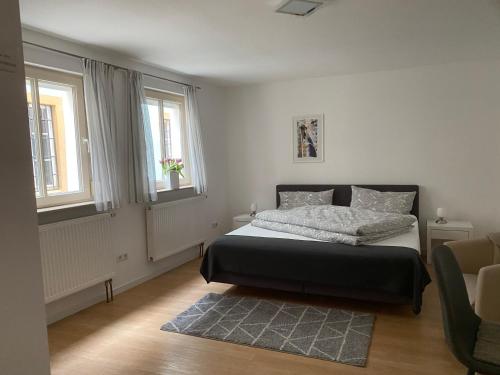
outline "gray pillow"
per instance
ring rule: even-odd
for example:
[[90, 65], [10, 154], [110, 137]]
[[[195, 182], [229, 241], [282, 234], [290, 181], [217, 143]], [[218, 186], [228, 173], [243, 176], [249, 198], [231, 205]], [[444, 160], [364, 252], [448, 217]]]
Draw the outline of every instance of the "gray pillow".
[[351, 185], [352, 191], [351, 208], [367, 209], [380, 212], [387, 212], [405, 214], [409, 214], [412, 208], [414, 199], [416, 195], [416, 192], [380, 192], [375, 190], [362, 188]]
[[280, 209], [289, 209], [297, 207], [316, 205], [331, 205], [332, 203], [333, 194], [334, 190], [333, 189], [319, 192], [301, 191], [279, 192], [280, 196]]

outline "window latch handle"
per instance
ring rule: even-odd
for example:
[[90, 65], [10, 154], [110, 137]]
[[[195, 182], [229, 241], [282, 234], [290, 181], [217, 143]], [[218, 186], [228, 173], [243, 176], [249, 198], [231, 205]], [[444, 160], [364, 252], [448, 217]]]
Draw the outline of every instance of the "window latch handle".
[[90, 148], [89, 139], [87, 138], [82, 138], [82, 143], [84, 143], [87, 149], [87, 152], [90, 153]]

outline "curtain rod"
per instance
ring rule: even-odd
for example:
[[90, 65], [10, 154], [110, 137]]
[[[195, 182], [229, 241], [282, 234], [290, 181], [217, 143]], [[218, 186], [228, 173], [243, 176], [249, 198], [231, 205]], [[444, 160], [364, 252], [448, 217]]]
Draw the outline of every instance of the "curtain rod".
[[[22, 43], [41, 48], [54, 52], [66, 55], [71, 57], [83, 59], [87, 57], [83, 56], [65, 51], [50, 47], [27, 41], [23, 41]], [[178, 81], [147, 73], [142, 73], [144, 76], [148, 76], [154, 78], [174, 83], [185, 86], [192, 86], [194, 85], [183, 82]], [[113, 64], [105, 63], [117, 69], [124, 70], [132, 70], [125, 67]], [[195, 86], [196, 89], [201, 89], [199, 86]]]

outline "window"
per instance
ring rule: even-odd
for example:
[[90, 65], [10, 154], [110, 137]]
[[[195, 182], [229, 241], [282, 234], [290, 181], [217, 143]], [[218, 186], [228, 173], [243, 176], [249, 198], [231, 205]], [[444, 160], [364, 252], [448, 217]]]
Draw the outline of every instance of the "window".
[[181, 159], [184, 163], [185, 167], [183, 171], [184, 177], [180, 176], [180, 182], [181, 186], [191, 185], [188, 162], [188, 157], [185, 126], [184, 96], [168, 93], [150, 90], [146, 90], [147, 103], [152, 131], [155, 163], [155, 169], [157, 181], [157, 188], [161, 190], [166, 188], [162, 175], [162, 170], [160, 160], [171, 158], [174, 159]]
[[32, 162], [37, 206], [41, 208], [87, 201], [91, 200], [91, 195], [89, 169], [89, 157], [86, 139], [87, 133], [84, 110], [83, 87], [82, 78], [78, 76], [45, 69], [26, 66], [26, 86], [30, 136], [31, 140]]

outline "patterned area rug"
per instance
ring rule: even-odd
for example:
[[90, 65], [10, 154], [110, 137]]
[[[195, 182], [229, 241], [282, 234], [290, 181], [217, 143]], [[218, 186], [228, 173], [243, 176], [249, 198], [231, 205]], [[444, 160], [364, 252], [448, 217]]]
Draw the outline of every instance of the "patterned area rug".
[[373, 314], [361, 313], [343, 310], [286, 303], [270, 300], [210, 293], [179, 315], [173, 320], [162, 326], [162, 330], [263, 348], [359, 366], [365, 366], [375, 317]]

